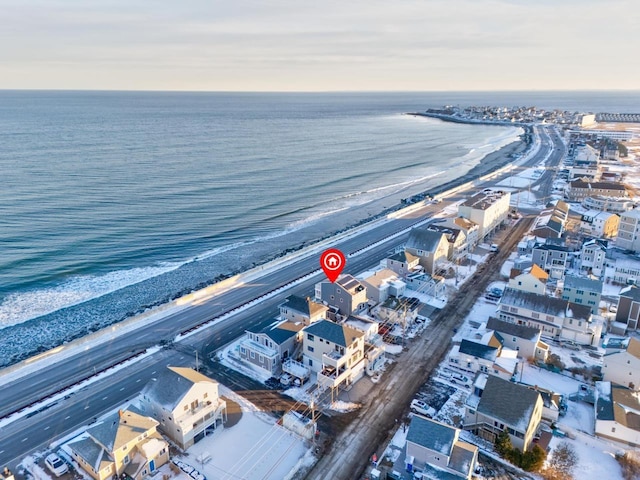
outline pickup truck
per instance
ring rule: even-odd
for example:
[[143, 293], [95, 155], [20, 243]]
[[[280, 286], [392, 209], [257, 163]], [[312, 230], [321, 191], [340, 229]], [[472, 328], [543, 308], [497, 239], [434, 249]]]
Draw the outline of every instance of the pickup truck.
[[423, 401], [417, 399], [413, 399], [411, 403], [411, 407], [410, 408], [413, 413], [417, 413], [426, 416], [427, 418], [431, 418], [437, 413], [435, 409]]

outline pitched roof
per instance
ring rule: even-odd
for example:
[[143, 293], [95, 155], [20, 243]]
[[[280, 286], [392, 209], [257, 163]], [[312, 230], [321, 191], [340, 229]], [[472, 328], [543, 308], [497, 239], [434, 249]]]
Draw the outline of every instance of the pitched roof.
[[303, 297], [295, 295], [291, 295], [284, 300], [280, 307], [284, 306], [309, 317], [315, 316], [317, 314], [328, 310], [328, 307], [311, 299], [310, 297]]
[[98, 472], [105, 468], [113, 462], [113, 459], [108, 452], [86, 434], [85, 434], [69, 442], [68, 446], [90, 465], [96, 472]]
[[113, 452], [149, 430], [154, 428], [158, 425], [157, 421], [151, 418], [140, 415], [129, 410], [125, 410], [110, 415], [101, 422], [87, 429], [87, 433], [100, 444], [109, 452]]
[[217, 384], [217, 382], [201, 374], [190, 368], [176, 367], [167, 367], [167, 369], [161, 371], [156, 380], [147, 384], [143, 390], [142, 394], [168, 410], [172, 411], [192, 387], [195, 383], [204, 382]]
[[497, 358], [498, 352], [498, 348], [474, 342], [469, 340], [463, 339], [460, 344], [459, 352], [475, 357], [493, 361]]
[[550, 275], [541, 268], [541, 267], [534, 263], [529, 273], [536, 278], [541, 281], [547, 281], [549, 276]]
[[627, 388], [616, 385], [611, 385], [611, 392], [613, 407], [613, 412], [615, 421], [633, 430], [640, 431], [640, 402], [639, 395], [635, 392]]
[[406, 244], [406, 248], [410, 248], [430, 252], [434, 252], [444, 237], [446, 242], [446, 237], [442, 232], [438, 232], [424, 228], [415, 228], [412, 229]]
[[296, 335], [304, 326], [302, 323], [295, 324], [291, 322], [282, 322], [275, 326], [264, 329], [262, 333], [264, 333], [272, 340], [279, 345], [283, 343]]
[[486, 328], [489, 330], [493, 330], [509, 336], [513, 336], [532, 341], [536, 340], [540, 334], [540, 330], [534, 327], [530, 327], [523, 325], [519, 325], [501, 320], [494, 317], [489, 317]]
[[487, 192], [481, 192], [471, 197], [461, 204], [463, 206], [470, 207], [476, 209], [485, 210], [492, 206], [498, 200], [502, 198], [503, 196], [508, 195], [508, 192], [497, 190], [492, 190]]
[[371, 275], [361, 280], [374, 287], [374, 288], [378, 288], [384, 284], [398, 279], [398, 274], [391, 270], [386, 268], [376, 271]]
[[353, 343], [358, 338], [362, 337], [365, 333], [344, 325], [340, 325], [327, 320], [321, 320], [306, 327], [303, 332], [305, 332], [319, 337], [341, 346], [347, 347]]
[[632, 300], [640, 302], [640, 288], [634, 285], [630, 285], [630, 286], [625, 288], [620, 291], [619, 296], [622, 297], [628, 298]]
[[585, 290], [589, 291], [594, 292], [602, 293], [603, 285], [603, 281], [584, 277], [580, 277], [572, 275], [566, 275], [564, 282], [564, 288], [571, 288]]
[[506, 305], [525, 308], [540, 313], [562, 317], [568, 317], [585, 320], [591, 319], [591, 308], [586, 305], [582, 305], [570, 302], [566, 300], [519, 290], [508, 287], [506, 287], [499, 303]]
[[407, 442], [411, 442], [447, 456], [450, 456], [457, 436], [457, 432], [455, 428], [418, 415], [413, 415], [407, 435]]
[[419, 257], [415, 256], [408, 252], [404, 251], [400, 251], [388, 257], [389, 259], [397, 261], [406, 263], [410, 263], [415, 262], [419, 260]]
[[539, 393], [528, 388], [494, 376], [489, 375], [483, 392], [478, 405], [477, 411], [483, 414], [502, 421], [504, 423], [522, 431], [526, 431], [531, 421], [532, 415], [537, 402], [541, 398]]

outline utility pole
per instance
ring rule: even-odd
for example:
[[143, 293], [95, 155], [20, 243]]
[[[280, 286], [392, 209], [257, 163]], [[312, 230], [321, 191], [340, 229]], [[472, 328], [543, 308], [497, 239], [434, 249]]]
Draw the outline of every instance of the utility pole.
[[199, 372], [199, 363], [198, 350], [196, 350], [196, 366], [195, 370]]

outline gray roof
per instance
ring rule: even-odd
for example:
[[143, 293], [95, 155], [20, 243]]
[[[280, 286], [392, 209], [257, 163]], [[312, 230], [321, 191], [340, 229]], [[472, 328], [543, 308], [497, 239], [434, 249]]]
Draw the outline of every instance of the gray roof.
[[478, 412], [496, 419], [520, 431], [526, 431], [532, 417], [537, 401], [541, 398], [539, 393], [524, 386], [516, 384], [492, 375], [489, 375], [477, 408]]
[[490, 346], [464, 339], [460, 342], [459, 352], [478, 358], [482, 358], [488, 360], [495, 360], [498, 355], [498, 348]]
[[617, 190], [621, 191], [625, 190], [625, 185], [615, 182], [594, 182], [579, 180], [575, 180], [570, 183], [571, 188], [585, 188], [594, 189]]
[[506, 287], [499, 303], [510, 306], [526, 308], [536, 312], [561, 317], [568, 317], [575, 318], [579, 320], [587, 320], [591, 318], [591, 306], [575, 304], [566, 300], [518, 290], [508, 287]]
[[596, 419], [600, 420], [611, 421], [615, 420], [613, 404], [611, 392], [611, 382], [596, 382]]
[[597, 280], [584, 277], [580, 277], [572, 275], [565, 275], [564, 288], [571, 288], [585, 290], [589, 291], [594, 292], [602, 293], [603, 286], [603, 282], [601, 280]]
[[533, 247], [533, 250], [560, 251], [561, 252], [569, 252], [569, 250], [566, 246], [554, 244], [552, 243], [546, 243], [544, 244], [539, 244]]
[[424, 228], [416, 228], [412, 229], [406, 244], [406, 248], [409, 248], [431, 252], [435, 251], [437, 247], [444, 235], [445, 234]]
[[308, 297], [305, 298], [300, 296], [295, 295], [291, 295], [285, 299], [285, 301], [279, 306], [289, 308], [309, 317], [316, 314], [321, 310], [327, 311], [327, 307], [321, 304], [314, 301]]
[[172, 411], [179, 403], [196, 382], [203, 381], [216, 382], [194, 371], [192, 376], [180, 374], [179, 371], [192, 370], [175, 367], [168, 367], [160, 372], [156, 380], [148, 383], [143, 390], [142, 394], [162, 406], [167, 410]]
[[453, 242], [460, 236], [462, 232], [459, 228], [447, 227], [435, 224], [430, 224], [427, 228], [433, 231], [445, 234], [447, 237], [448, 241]]
[[418, 415], [413, 415], [407, 436], [407, 442], [411, 442], [450, 457], [456, 437], [456, 429], [438, 422], [434, 421]]
[[490, 317], [487, 323], [486, 329], [501, 333], [504, 335], [512, 336], [533, 341], [537, 339], [540, 333], [539, 329], [534, 327], [530, 327], [523, 325], [519, 325], [501, 320], [494, 317]]
[[458, 441], [454, 446], [451, 455], [448, 467], [463, 474], [467, 477], [471, 474], [474, 467], [474, 462], [476, 455], [477, 447], [467, 444]]
[[628, 298], [634, 301], [640, 302], [640, 288], [634, 285], [625, 288], [621, 290], [619, 296], [621, 297]]
[[263, 334], [267, 336], [277, 344], [280, 345], [287, 341], [289, 339], [297, 334], [297, 331], [292, 329], [280, 328], [280, 324], [276, 325], [270, 325], [262, 329], [258, 328], [248, 329], [249, 332], [256, 334]]
[[100, 465], [103, 461], [109, 462], [113, 461], [109, 454], [98, 444], [94, 440], [89, 437], [84, 437], [70, 442], [69, 442], [68, 446], [97, 471], [101, 470]]
[[335, 344], [347, 347], [352, 344], [355, 339], [363, 336], [364, 333], [345, 325], [340, 325], [327, 320], [321, 320], [310, 325], [304, 329], [304, 332], [314, 335], [329, 341]]

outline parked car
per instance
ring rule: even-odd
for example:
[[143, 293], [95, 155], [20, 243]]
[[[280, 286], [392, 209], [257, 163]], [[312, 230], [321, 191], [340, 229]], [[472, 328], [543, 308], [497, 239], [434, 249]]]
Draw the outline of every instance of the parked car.
[[491, 244], [490, 249], [491, 252], [497, 253], [499, 250], [499, 246], [496, 244]]
[[421, 400], [415, 399], [412, 400], [410, 408], [412, 412], [421, 414], [427, 417], [427, 418], [431, 418], [437, 413], [435, 409], [423, 401]]
[[293, 379], [291, 375], [287, 373], [283, 373], [280, 378], [280, 383], [284, 386], [288, 386], [292, 384]]
[[469, 386], [471, 382], [470, 382], [469, 378], [461, 374], [453, 374], [451, 377], [450, 381], [455, 384], [463, 384], [461, 385]]
[[45, 460], [45, 464], [52, 473], [58, 477], [68, 472], [69, 470], [68, 466], [57, 454], [53, 453], [48, 455]]

